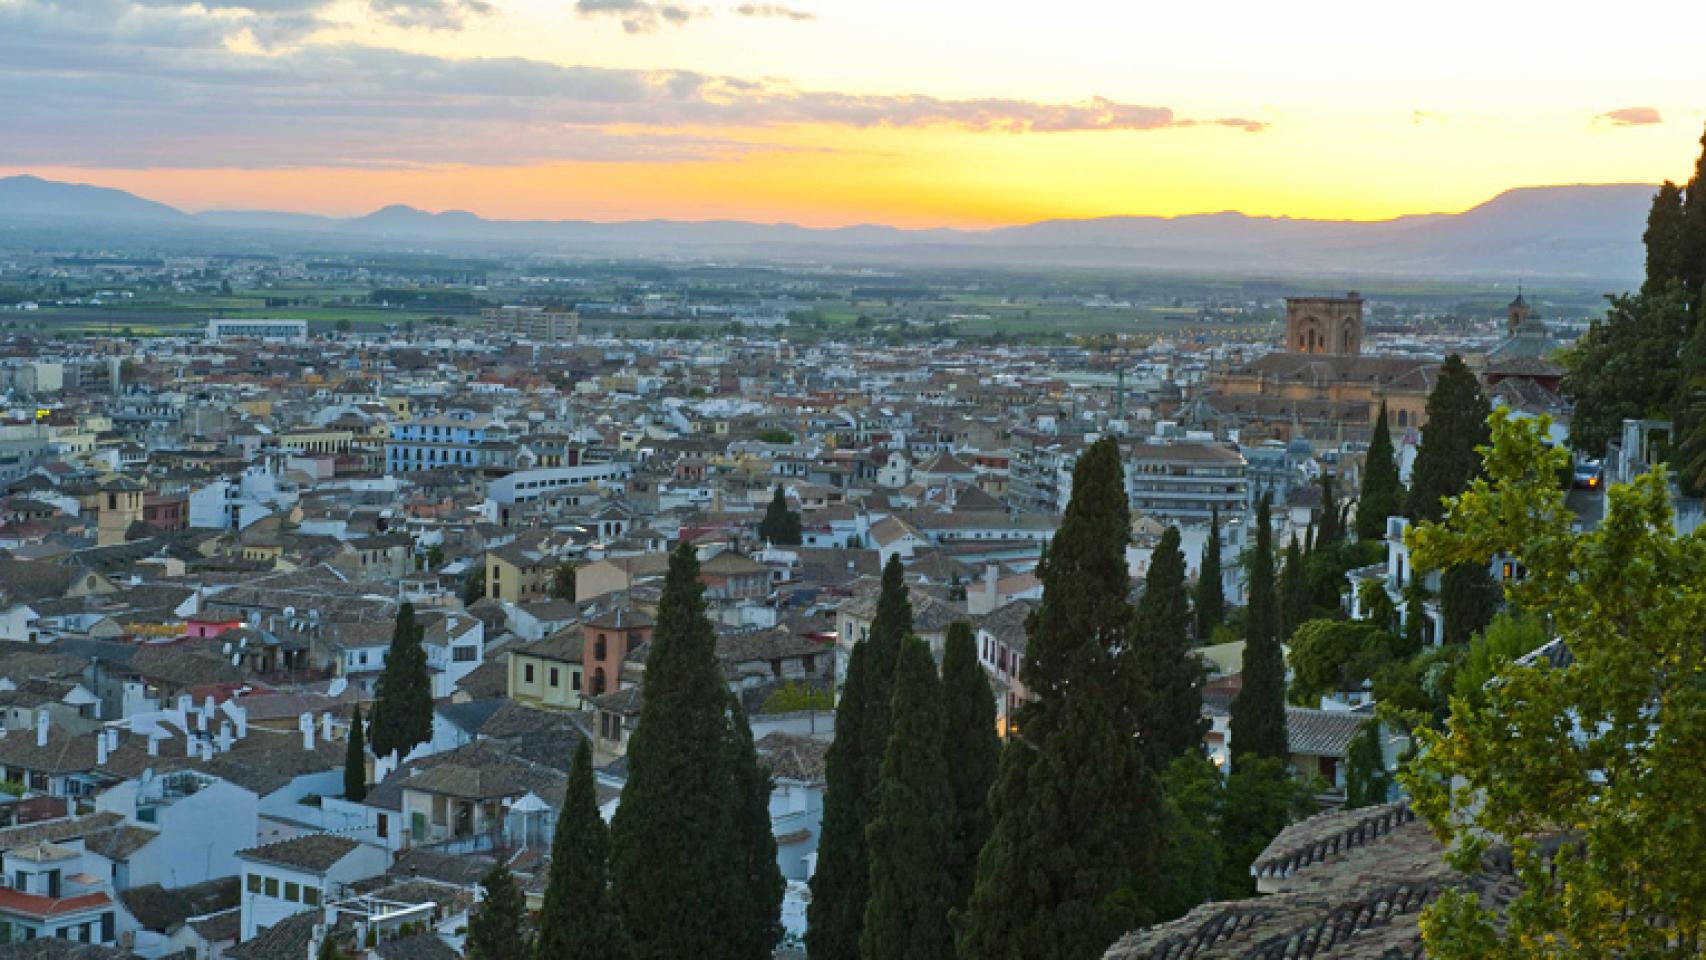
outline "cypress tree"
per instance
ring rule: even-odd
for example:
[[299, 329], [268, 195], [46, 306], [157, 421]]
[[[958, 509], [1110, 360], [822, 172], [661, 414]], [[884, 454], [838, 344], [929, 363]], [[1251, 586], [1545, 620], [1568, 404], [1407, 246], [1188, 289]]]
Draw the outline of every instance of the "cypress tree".
[[424, 630], [416, 621], [412, 604], [404, 602], [399, 609], [384, 667], [377, 684], [377, 697], [371, 722], [370, 735], [375, 756], [385, 757], [394, 752], [405, 757], [416, 745], [430, 740], [433, 714], [432, 684], [425, 651], [422, 642]]
[[1400, 648], [1396, 651], [1399, 656], [1413, 656], [1421, 651], [1424, 643], [1426, 614], [1424, 605], [1426, 598], [1425, 590], [1413, 579], [1405, 591], [1405, 605]]
[[1346, 798], [1345, 809], [1353, 809], [1386, 803], [1390, 792], [1391, 778], [1386, 769], [1380, 734], [1380, 721], [1372, 720], [1364, 723], [1353, 737], [1347, 750]]
[[1230, 743], [1235, 756], [1246, 755], [1277, 758], [1283, 761], [1289, 754], [1286, 730], [1284, 661], [1278, 634], [1278, 603], [1275, 595], [1269, 498], [1265, 493], [1259, 500], [1256, 513], [1256, 541], [1250, 557], [1250, 584], [1241, 688], [1230, 706]]
[[486, 587], [484, 566], [483, 565], [470, 569], [464, 577], [461, 599], [465, 607], [471, 606], [485, 596]]
[[469, 960], [514, 960], [528, 955], [528, 945], [525, 926], [526, 916], [525, 898], [503, 858], [499, 858], [481, 879], [482, 897], [469, 919], [465, 953]]
[[787, 886], [777, 862], [777, 850], [768, 807], [774, 783], [768, 769], [759, 762], [748, 720], [737, 695], [729, 694], [725, 742], [734, 796], [733, 835], [739, 872], [734, 893], [740, 898], [734, 915], [737, 919], [730, 930], [730, 956], [740, 960], [770, 960], [782, 935], [781, 908]]
[[814, 960], [853, 960], [858, 957], [869, 889], [869, 859], [866, 831], [875, 813], [876, 791], [888, 733], [894, 670], [902, 640], [912, 633], [910, 597], [898, 555], [892, 555], [884, 567], [878, 603], [867, 638], [855, 644], [837, 712], [835, 736], [826, 759], [826, 799], [817, 870], [812, 879], [812, 901], [808, 909], [807, 948]]
[[975, 638], [969, 623], [956, 620], [946, 633], [942, 671], [944, 722], [942, 753], [955, 804], [954, 837], [946, 868], [954, 880], [953, 906], [963, 910], [975, 882], [977, 858], [989, 834], [988, 794], [996, 776], [1000, 750], [996, 725], [996, 706], [985, 671], [979, 665]]
[[1441, 575], [1440, 598], [1443, 623], [1442, 642], [1467, 644], [1473, 635], [1479, 632], [1493, 619], [1503, 599], [1501, 588], [1492, 578], [1485, 563], [1462, 563], [1449, 568]]
[[359, 704], [354, 709], [347, 741], [344, 771], [344, 798], [352, 802], [361, 802], [365, 799], [367, 788], [363, 722]]
[[732, 833], [733, 781], [726, 761], [727, 689], [715, 652], [715, 630], [705, 615], [697, 560], [691, 546], [684, 544], [671, 555], [644, 674], [644, 699], [639, 722], [628, 747], [629, 778], [611, 827], [611, 896], [639, 960], [741, 960], [732, 949], [731, 924], [740, 921], [743, 862]]
[[1206, 643], [1211, 637], [1214, 630], [1223, 622], [1225, 614], [1225, 600], [1222, 579], [1221, 555], [1222, 545], [1217, 506], [1212, 508], [1209, 530], [1201, 559], [1195, 597], [1196, 636], [1199, 642]]
[[1670, 281], [1683, 281], [1686, 271], [1687, 245], [1683, 190], [1676, 183], [1666, 180], [1654, 195], [1643, 237], [1646, 253], [1646, 291], [1661, 291]]
[[869, 864], [864, 836], [867, 792], [864, 777], [865, 720], [869, 695], [869, 641], [854, 644], [836, 712], [835, 734], [826, 755], [824, 808], [819, 841], [817, 868], [810, 880], [811, 898], [807, 912], [808, 924], [805, 938], [808, 954], [815, 960], [855, 960], [859, 955], [859, 938], [869, 886]]
[[1477, 448], [1490, 442], [1489, 407], [1478, 381], [1459, 355], [1451, 354], [1441, 367], [1436, 384], [1427, 401], [1427, 420], [1413, 468], [1407, 511], [1413, 522], [1438, 521], [1444, 516], [1443, 501], [1463, 492], [1481, 470], [1481, 456]]
[[1362, 478], [1362, 487], [1356, 513], [1356, 534], [1359, 540], [1379, 540], [1385, 538], [1387, 517], [1402, 513], [1404, 495], [1388, 424], [1387, 406], [1383, 399], [1365, 462]]
[[571, 766], [565, 799], [557, 821], [552, 846], [549, 880], [539, 917], [534, 956], [539, 960], [624, 960], [632, 956], [632, 947], [610, 901], [608, 885], [609, 832], [598, 808], [589, 741], [582, 738]]
[[1281, 607], [1281, 619], [1279, 635], [1287, 638], [1304, 622], [1310, 618], [1311, 595], [1302, 552], [1294, 533], [1290, 539], [1284, 554], [1284, 561], [1280, 572], [1278, 588]]
[[956, 801], [942, 753], [945, 725], [942, 690], [927, 644], [914, 636], [903, 640], [896, 667], [891, 730], [881, 769], [876, 816], [868, 830], [871, 875], [869, 899], [861, 937], [862, 960], [949, 960], [953, 955], [953, 936], [948, 917], [955, 897], [955, 877], [945, 868], [954, 855]]
[[1143, 594], [1136, 611], [1136, 628], [1133, 650], [1144, 687], [1139, 701], [1141, 705], [1140, 733], [1150, 770], [1163, 770], [1177, 757], [1201, 750], [1201, 739], [1206, 726], [1201, 714], [1201, 688], [1205, 670], [1188, 642], [1191, 620], [1185, 581], [1185, 560], [1180, 548], [1179, 528], [1170, 526], [1153, 552]]
[[957, 926], [958, 955], [964, 960], [1088, 960], [1099, 957], [1118, 935], [1147, 919], [1144, 905], [1155, 887], [1162, 800], [1136, 745], [1136, 711], [1128, 656], [1133, 619], [1125, 557], [1129, 518], [1118, 445], [1106, 437], [1085, 451], [1073, 473], [1073, 494], [1051, 547], [1042, 603], [1028, 619], [1024, 676], [1032, 697], [1015, 712], [1016, 738], [1002, 751], [997, 782], [990, 795], [993, 827], [980, 859], [973, 895]]
[[1342, 538], [1341, 514], [1332, 474], [1323, 471], [1319, 481], [1321, 489], [1323, 505], [1318, 534], [1314, 542], [1326, 546], [1333, 544]]
[[783, 488], [779, 483], [774, 489], [773, 495], [759, 528], [760, 538], [774, 545], [800, 545], [802, 538], [801, 520], [798, 513], [789, 509]]

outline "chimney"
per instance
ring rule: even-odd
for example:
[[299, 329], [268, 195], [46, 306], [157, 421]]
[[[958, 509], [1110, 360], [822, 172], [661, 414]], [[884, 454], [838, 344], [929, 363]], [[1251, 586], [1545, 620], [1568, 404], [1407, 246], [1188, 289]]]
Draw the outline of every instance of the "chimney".
[[323, 712], [321, 718], [321, 739], [326, 742], [330, 743], [334, 738], [334, 726], [332, 714], [329, 712]]
[[230, 752], [233, 742], [232, 724], [229, 720], [221, 722], [218, 737], [218, 749], [220, 753]]
[[207, 739], [200, 742], [201, 752], [201, 758], [203, 762], [209, 762], [213, 759], [214, 749], [213, 743]]
[[159, 739], [151, 733], [147, 737], [147, 754], [151, 757], [158, 757], [158, 747]]
[[109, 757], [108, 740], [105, 731], [100, 731], [96, 733], [97, 747], [97, 767], [104, 767], [108, 762]]
[[204, 732], [211, 728], [211, 722], [216, 710], [216, 706], [214, 698], [210, 693], [205, 697], [202, 711], [201, 726]]
[[192, 697], [187, 694], [180, 694], [177, 698], [176, 705], [176, 709], [185, 717], [186, 724], [190, 715], [194, 708], [194, 702]]
[[50, 721], [48, 713], [44, 708], [36, 713], [36, 745], [43, 748], [47, 746]]
[[113, 752], [117, 750], [119, 745], [119, 730], [113, 727], [109, 727], [103, 732], [107, 740], [107, 745], [109, 752]]
[[299, 716], [299, 729], [302, 735], [303, 751], [312, 751], [314, 747], [314, 720], [312, 714], [305, 712]]
[[186, 750], [185, 756], [193, 758], [197, 753], [197, 739], [194, 734], [186, 730], [185, 734]]
[[238, 739], [245, 739], [247, 735], [247, 721], [246, 708], [237, 704], [233, 703], [231, 712], [235, 725], [235, 734]]

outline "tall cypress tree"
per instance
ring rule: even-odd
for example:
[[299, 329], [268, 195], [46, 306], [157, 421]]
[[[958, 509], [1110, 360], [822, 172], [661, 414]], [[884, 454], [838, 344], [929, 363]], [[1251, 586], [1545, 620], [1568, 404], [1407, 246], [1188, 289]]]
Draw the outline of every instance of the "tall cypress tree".
[[480, 880], [482, 899], [471, 913], [464, 952], [470, 960], [514, 960], [528, 955], [525, 898], [503, 858], [499, 858]]
[[1326, 547], [1342, 539], [1341, 508], [1336, 494], [1334, 476], [1323, 470], [1319, 482], [1322, 494], [1322, 511], [1318, 532], [1310, 546], [1311, 553], [1316, 543]]
[[628, 747], [629, 778], [611, 827], [611, 895], [640, 960], [742, 960], [731, 947], [730, 925], [740, 918], [743, 860], [733, 835], [734, 788], [726, 758], [727, 688], [715, 652], [715, 631], [705, 614], [697, 560], [691, 546], [684, 544], [671, 555], [644, 674], [644, 699], [639, 722]]
[[855, 960], [858, 956], [870, 878], [866, 830], [875, 812], [876, 789], [887, 738], [894, 669], [902, 639], [911, 634], [912, 616], [909, 594], [898, 555], [893, 555], [884, 568], [878, 604], [868, 636], [854, 645], [837, 709], [835, 735], [826, 759], [826, 795], [817, 869], [811, 881], [812, 901], [808, 908], [807, 948], [814, 960]]
[[977, 859], [989, 835], [988, 794], [996, 776], [1001, 746], [996, 729], [996, 707], [986, 672], [979, 666], [975, 639], [969, 622], [955, 621], [946, 632], [942, 677], [945, 722], [942, 752], [948, 781], [955, 799], [954, 841], [945, 867], [954, 880], [953, 907], [963, 910], [975, 882]]
[[1481, 470], [1481, 456], [1477, 448], [1490, 442], [1489, 406], [1477, 379], [1458, 354], [1451, 354], [1441, 366], [1435, 386], [1427, 402], [1427, 418], [1413, 468], [1407, 511], [1413, 522], [1438, 521], [1443, 517], [1443, 500], [1461, 494]]
[[1196, 636], [1199, 643], [1207, 643], [1215, 629], [1224, 621], [1225, 605], [1221, 559], [1222, 544], [1217, 506], [1211, 508], [1210, 526], [1201, 559], [1195, 597]]
[[1284, 660], [1278, 633], [1278, 601], [1275, 595], [1270, 504], [1266, 494], [1257, 502], [1255, 544], [1250, 556], [1250, 583], [1241, 689], [1231, 704], [1230, 729], [1231, 749], [1235, 754], [1285, 759], [1289, 753], [1286, 729]]
[[1286, 548], [1278, 582], [1281, 615], [1279, 635], [1287, 639], [1304, 622], [1309, 618], [1311, 598], [1304, 558], [1295, 534], [1293, 533]]
[[1140, 699], [1142, 710], [1139, 728], [1150, 770], [1162, 770], [1178, 756], [1200, 751], [1206, 724], [1201, 715], [1201, 687], [1205, 672], [1201, 662], [1192, 651], [1189, 639], [1191, 618], [1185, 582], [1185, 561], [1181, 549], [1179, 528], [1170, 526], [1153, 552], [1143, 594], [1137, 608], [1134, 653], [1144, 687]]
[[1363, 471], [1361, 491], [1356, 510], [1356, 537], [1361, 540], [1379, 540], [1385, 538], [1387, 517], [1402, 513], [1404, 495], [1388, 424], [1387, 406], [1382, 400]]
[[385, 757], [394, 752], [403, 757], [417, 745], [430, 740], [433, 714], [432, 684], [423, 643], [424, 630], [416, 621], [412, 604], [404, 602], [399, 610], [383, 670], [377, 684], [377, 698], [372, 717], [370, 735], [375, 756]]
[[748, 721], [737, 695], [730, 693], [725, 734], [725, 745], [734, 795], [732, 814], [733, 838], [739, 871], [735, 891], [739, 898], [730, 931], [730, 955], [738, 960], [770, 960], [782, 935], [781, 908], [787, 886], [777, 862], [777, 850], [768, 807], [774, 783], [769, 771], [759, 760]]
[[344, 771], [344, 799], [358, 803], [364, 801], [367, 791], [367, 778], [363, 722], [359, 703], [354, 709], [347, 741]]
[[948, 915], [954, 904], [955, 878], [945, 867], [954, 855], [956, 801], [942, 753], [945, 725], [941, 686], [927, 645], [915, 636], [904, 639], [897, 662], [890, 736], [881, 769], [876, 816], [869, 828], [871, 887], [861, 939], [862, 960], [951, 960], [954, 941]]
[[632, 956], [632, 947], [610, 900], [608, 886], [609, 833], [598, 808], [592, 758], [587, 739], [581, 740], [572, 764], [565, 799], [557, 821], [552, 846], [549, 880], [539, 915], [534, 957], [538, 960], [624, 960]]
[[1032, 697], [1015, 712], [1016, 739], [1002, 751], [997, 783], [991, 794], [992, 834], [980, 857], [975, 891], [957, 926], [958, 954], [963, 960], [1084, 960], [1099, 957], [1119, 934], [1146, 920], [1144, 905], [1155, 886], [1162, 801], [1136, 744], [1136, 713], [1127, 659], [1133, 620], [1125, 556], [1129, 518], [1118, 444], [1107, 437], [1090, 446], [1074, 469], [1072, 497], [1051, 547], [1042, 603], [1028, 620], [1024, 677]]
[[1446, 643], [1466, 644], [1492, 620], [1503, 600], [1502, 589], [1493, 579], [1487, 565], [1482, 563], [1462, 563], [1448, 568], [1441, 576], [1440, 596], [1442, 619], [1442, 641]]
[[783, 488], [779, 483], [774, 489], [773, 497], [760, 524], [759, 533], [761, 539], [776, 545], [800, 545], [802, 538], [801, 520], [798, 513], [789, 509]]

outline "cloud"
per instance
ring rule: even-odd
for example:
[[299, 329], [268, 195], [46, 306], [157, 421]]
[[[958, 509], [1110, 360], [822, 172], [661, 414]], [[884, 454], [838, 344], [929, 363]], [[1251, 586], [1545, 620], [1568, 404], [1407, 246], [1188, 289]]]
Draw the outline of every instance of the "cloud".
[[[803, 90], [785, 82], [674, 70], [642, 70], [564, 65], [517, 57], [455, 59], [369, 46], [310, 41], [257, 53], [229, 44], [234, 32], [256, 30], [252, 17], [140, 6], [125, 0], [78, 0], [77, 4], [14, 0], [0, 5], [0, 107], [0, 165], [72, 165], [114, 167], [389, 167], [441, 164], [502, 165], [581, 160], [660, 162], [779, 150], [775, 136], [752, 132], [795, 125], [900, 129], [943, 128], [1022, 135], [1091, 131], [1144, 131], [1215, 126], [1256, 132], [1266, 125], [1252, 118], [1182, 118], [1166, 107], [1095, 98], [1074, 103], [993, 98], [965, 99]], [[270, 0], [272, 18], [317, 16], [313, 4]]]
[[747, 3], [734, 8], [737, 14], [744, 17], [775, 18], [797, 21], [810, 21], [816, 19], [816, 14], [812, 12], [776, 4], [765, 3], [759, 4]]
[[471, 20], [492, 16], [497, 10], [488, 0], [369, 0], [369, 7], [375, 15], [395, 25], [407, 28], [422, 28], [432, 30], [460, 30]]
[[657, 3], [646, 0], [576, 0], [576, 10], [582, 16], [611, 16], [617, 18], [627, 33], [636, 34], [652, 32], [665, 24], [682, 26], [696, 14], [687, 8], [673, 3]]
[[1596, 115], [1593, 120], [1616, 126], [1636, 126], [1662, 124], [1663, 120], [1658, 110], [1652, 107], [1628, 107], [1609, 111]]

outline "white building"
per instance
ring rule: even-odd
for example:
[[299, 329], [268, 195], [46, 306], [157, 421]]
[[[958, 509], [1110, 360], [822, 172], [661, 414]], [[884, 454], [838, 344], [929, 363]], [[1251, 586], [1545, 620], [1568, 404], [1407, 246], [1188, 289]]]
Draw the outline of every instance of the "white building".
[[227, 339], [258, 339], [301, 343], [307, 340], [308, 325], [306, 320], [272, 319], [208, 319], [206, 339], [217, 341]]
[[246, 941], [284, 919], [310, 909], [318, 909], [341, 896], [346, 885], [384, 873], [391, 859], [385, 848], [329, 833], [309, 834], [239, 852], [242, 863], [241, 914], [241, 941]]

